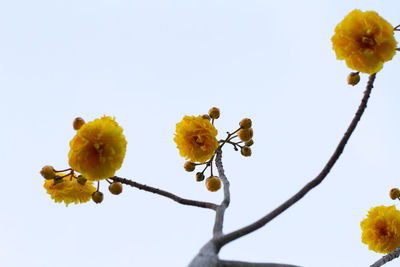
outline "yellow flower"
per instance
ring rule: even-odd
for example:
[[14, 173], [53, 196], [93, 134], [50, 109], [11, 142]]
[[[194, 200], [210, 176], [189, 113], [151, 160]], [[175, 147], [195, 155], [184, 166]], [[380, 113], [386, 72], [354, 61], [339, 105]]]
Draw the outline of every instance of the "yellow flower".
[[395, 54], [397, 43], [393, 35], [394, 30], [392, 26], [375, 12], [371, 11], [363, 12], [359, 10], [354, 10], [347, 15], [336, 27], [334, 36], [332, 38], [333, 48], [336, 53], [337, 59], [346, 61], [347, 66], [352, 69], [362, 72], [370, 74], [376, 73], [383, 67], [383, 63], [392, 59]]
[[[47, 191], [47, 192], [55, 202], [65, 202], [66, 206], [73, 202], [76, 204], [88, 202], [91, 198], [92, 194], [97, 190], [92, 184], [92, 182], [87, 182], [83, 185], [78, 183], [75, 175], [69, 174], [60, 181], [55, 183], [54, 180], [45, 180], [44, 187]], [[58, 174], [62, 176], [66, 174]]]
[[209, 120], [205, 119], [201, 116], [185, 116], [182, 121], [176, 124], [176, 131], [174, 139], [181, 156], [184, 157], [192, 162], [199, 162], [203, 163], [212, 157], [219, 145], [216, 136], [218, 132]]
[[393, 206], [388, 207], [382, 206], [371, 208], [366, 219], [361, 222], [362, 234], [362, 242], [368, 245], [369, 249], [376, 252], [385, 253], [389, 253], [396, 249], [396, 248], [400, 246], [400, 212]]
[[122, 134], [123, 130], [113, 118], [105, 116], [101, 118], [85, 124], [78, 130], [76, 136], [70, 141], [69, 164], [74, 171], [80, 172], [83, 176], [89, 180], [98, 180], [113, 177], [116, 170], [118, 170], [121, 166], [125, 155], [127, 142], [124, 135]]

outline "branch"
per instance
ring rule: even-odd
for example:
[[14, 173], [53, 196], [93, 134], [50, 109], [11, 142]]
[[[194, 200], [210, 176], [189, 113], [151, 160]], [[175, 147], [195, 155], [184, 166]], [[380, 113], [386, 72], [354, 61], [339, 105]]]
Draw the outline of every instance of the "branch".
[[341, 140], [337, 147], [335, 151], [323, 169], [317, 177], [316, 177], [306, 185], [297, 193], [270, 213], [253, 223], [249, 225], [221, 237], [218, 241], [217, 247], [220, 248], [226, 244], [232, 241], [259, 229], [279, 215], [299, 200], [304, 196], [312, 189], [321, 183], [328, 174], [342, 153], [346, 144], [356, 127], [361, 117], [367, 106], [367, 103], [372, 89], [376, 74], [370, 75], [369, 80], [360, 105], [352, 121]]
[[217, 210], [217, 205], [212, 203], [198, 201], [187, 199], [182, 198], [175, 195], [166, 191], [145, 185], [135, 182], [131, 180], [115, 176], [110, 178], [108, 178], [116, 182], [118, 182], [135, 187], [141, 190], [147, 191], [156, 194], [161, 195], [165, 197], [169, 198], [181, 204], [186, 205], [194, 206], [202, 208], [206, 208], [214, 210]]
[[399, 257], [400, 253], [400, 247], [398, 248], [392, 252], [384, 256], [379, 260], [370, 266], [371, 267], [378, 267], [382, 266], [388, 262], [394, 259]]
[[271, 263], [255, 263], [245, 262], [233, 261], [229, 261], [219, 260], [218, 265], [219, 263], [218, 267], [300, 267], [298, 266], [285, 264]]
[[229, 189], [230, 185], [225, 175], [222, 162], [222, 150], [220, 146], [216, 151], [216, 156], [215, 163], [217, 167], [219, 175], [219, 178], [222, 180], [224, 193], [224, 198], [220, 205], [217, 207], [216, 212], [215, 222], [213, 231], [214, 237], [218, 235], [218, 236], [222, 235], [222, 231], [225, 211], [228, 207], [230, 203], [230, 193]]

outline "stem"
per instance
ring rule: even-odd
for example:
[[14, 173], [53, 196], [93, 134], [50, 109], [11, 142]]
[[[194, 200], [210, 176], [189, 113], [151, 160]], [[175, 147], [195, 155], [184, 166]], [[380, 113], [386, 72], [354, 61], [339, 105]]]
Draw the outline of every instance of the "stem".
[[328, 174], [342, 153], [347, 142], [351, 136], [367, 106], [367, 103], [372, 89], [376, 74], [371, 74], [360, 105], [353, 119], [333, 154], [317, 177], [316, 177], [306, 185], [297, 193], [270, 213], [251, 224], [219, 238], [217, 248], [220, 249], [226, 244], [232, 241], [248, 234], [262, 227], [282, 213], [307, 194], [308, 192], [321, 183]]
[[115, 176], [108, 178], [116, 182], [118, 182], [135, 187], [141, 190], [147, 191], [156, 194], [161, 195], [165, 197], [169, 198], [181, 204], [186, 205], [194, 206], [202, 208], [206, 208], [214, 210], [217, 210], [217, 205], [212, 203], [198, 201], [187, 199], [182, 198], [171, 193], [163, 190], [152, 187], [135, 182], [131, 180]]
[[390, 253], [384, 256], [379, 260], [370, 266], [371, 267], [378, 267], [382, 266], [388, 262], [394, 259], [399, 257], [400, 253], [400, 248], [397, 248], [397, 249]]
[[230, 203], [230, 191], [229, 189], [230, 185], [228, 180], [225, 175], [223, 166], [222, 161], [222, 151], [220, 146], [216, 151], [216, 157], [215, 162], [218, 170], [219, 176], [223, 184], [224, 196], [224, 198], [220, 205], [217, 207], [215, 221], [213, 231], [214, 237], [218, 236], [222, 236], [222, 232], [224, 217], [225, 210], [227, 209]]

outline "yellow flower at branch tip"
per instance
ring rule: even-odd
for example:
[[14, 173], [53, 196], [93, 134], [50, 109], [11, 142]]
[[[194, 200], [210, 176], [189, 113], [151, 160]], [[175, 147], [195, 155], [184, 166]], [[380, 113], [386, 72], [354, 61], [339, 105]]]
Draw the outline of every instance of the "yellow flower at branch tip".
[[85, 123], [77, 132], [75, 136], [70, 143], [69, 164], [73, 170], [82, 174], [87, 180], [99, 180], [113, 177], [115, 173], [121, 166], [125, 156], [127, 142], [123, 134], [123, 130], [117, 123], [114, 118], [105, 116], [91, 122]]
[[347, 66], [352, 69], [365, 73], [372, 74], [377, 72], [382, 69], [383, 63], [392, 59], [395, 54], [397, 43], [393, 36], [394, 30], [392, 26], [375, 12], [371, 11], [362, 12], [356, 9], [348, 14], [335, 28], [335, 33], [331, 40], [333, 44], [333, 48], [336, 53], [337, 59], [346, 61]]
[[366, 219], [361, 222], [362, 234], [362, 242], [368, 245], [368, 249], [381, 253], [389, 253], [396, 249], [396, 248], [400, 246], [400, 212], [393, 206], [385, 207], [387, 206], [379, 206], [377, 207], [371, 208]]
[[[77, 178], [75, 175], [70, 174], [65, 177], [59, 182], [54, 183], [54, 180], [45, 180], [44, 187], [47, 191], [47, 192], [55, 202], [64, 202], [67, 206], [71, 203], [75, 203], [75, 204], [88, 202], [91, 198], [93, 193], [97, 189], [89, 181], [82, 185], [82, 184], [78, 183]], [[66, 174], [58, 174], [63, 176]]]
[[184, 157], [192, 162], [199, 162], [203, 163], [211, 158], [215, 154], [215, 150], [218, 148], [219, 144], [216, 138], [218, 132], [209, 120], [205, 119], [201, 116], [185, 116], [182, 121], [176, 124], [176, 131], [174, 139], [181, 156]]

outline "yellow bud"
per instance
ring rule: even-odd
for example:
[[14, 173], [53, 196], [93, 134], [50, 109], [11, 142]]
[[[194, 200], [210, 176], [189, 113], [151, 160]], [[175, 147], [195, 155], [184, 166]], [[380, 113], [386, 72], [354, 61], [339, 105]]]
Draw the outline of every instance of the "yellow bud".
[[195, 170], [195, 164], [189, 161], [187, 161], [186, 163], [185, 161], [184, 168], [185, 170], [189, 172], [191, 172]]
[[211, 119], [209, 115], [207, 114], [202, 115], [202, 118], [205, 119], [210, 120]]
[[251, 138], [252, 140], [253, 134], [253, 129], [251, 128], [247, 128], [249, 129], [240, 129], [238, 133], [239, 138], [243, 141], [245, 142], [250, 140]]
[[79, 130], [85, 123], [85, 121], [80, 117], [78, 117], [74, 119], [73, 123], [73, 127], [75, 130]]
[[353, 72], [348, 75], [347, 80], [348, 84], [354, 86], [359, 83], [360, 79], [360, 77], [359, 72]]
[[92, 194], [92, 200], [96, 203], [98, 204], [102, 202], [104, 197], [102, 192], [96, 191]]
[[249, 147], [253, 145], [254, 143], [253, 139], [249, 139], [251, 140], [245, 142], [245, 146], [248, 146]]
[[241, 120], [239, 124], [242, 129], [247, 129], [252, 127], [252, 123], [251, 119], [247, 118], [245, 118]]
[[81, 175], [80, 174], [77, 178], [77, 182], [82, 185], [84, 185], [86, 182], [88, 180]]
[[209, 116], [213, 119], [218, 119], [220, 116], [220, 110], [218, 108], [214, 107], [210, 109], [209, 112]]
[[48, 165], [44, 166], [40, 172], [41, 175], [47, 180], [54, 179], [56, 175], [56, 174], [53, 167]]
[[205, 182], [207, 190], [214, 192], [218, 191], [221, 187], [221, 181], [218, 177], [214, 176], [210, 176], [212, 177], [207, 178], [206, 183]]
[[241, 148], [241, 154], [246, 157], [247, 157], [251, 156], [252, 152], [250, 147], [246, 146], [245, 146]]
[[398, 188], [394, 188], [390, 190], [390, 195], [391, 199], [395, 200], [396, 199], [400, 197], [400, 190]]
[[201, 172], [197, 172], [196, 175], [196, 181], [200, 182], [204, 180], [205, 177], [203, 173]]
[[122, 192], [123, 188], [122, 184], [118, 182], [113, 182], [113, 183], [109, 185], [109, 190], [112, 194], [117, 195], [118, 195]]

